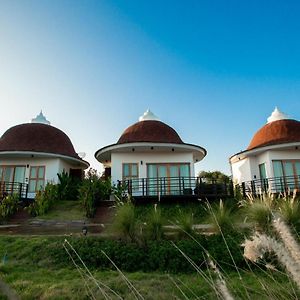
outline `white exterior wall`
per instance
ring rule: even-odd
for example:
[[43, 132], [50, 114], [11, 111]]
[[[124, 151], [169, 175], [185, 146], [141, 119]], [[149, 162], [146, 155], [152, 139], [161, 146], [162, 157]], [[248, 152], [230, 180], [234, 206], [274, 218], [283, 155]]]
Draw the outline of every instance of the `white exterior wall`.
[[255, 163], [255, 161], [250, 161], [250, 159], [249, 158], [245, 158], [236, 162], [231, 165], [232, 171], [233, 182], [236, 184], [239, 184], [245, 181], [251, 180], [252, 176], [252, 170], [253, 166]]
[[[49, 182], [50, 183], [58, 183], [58, 178], [57, 174], [66, 171], [68, 174], [73, 165], [59, 158], [47, 158], [29, 157], [25, 159], [24, 158], [4, 159], [0, 159], [0, 165], [15, 166], [26, 166], [25, 173], [25, 182], [28, 183], [30, 174], [30, 167], [37, 166], [45, 166], [45, 184]], [[35, 195], [35, 193], [28, 193], [28, 198], [33, 198]]]
[[[152, 163], [190, 163], [190, 175], [191, 177], [195, 176], [193, 157], [192, 153], [160, 153], [157, 152], [153, 153], [111, 153], [111, 175], [113, 184], [117, 184], [117, 180], [122, 180], [122, 167], [123, 163], [138, 163], [138, 170], [139, 178], [147, 178], [147, 164]], [[142, 160], [143, 164], [140, 164]]]
[[274, 177], [274, 174], [272, 160], [300, 160], [300, 152], [296, 150], [269, 150], [262, 153], [256, 156], [252, 156], [248, 157], [236, 162], [231, 165], [232, 171], [233, 179], [235, 183], [241, 183], [245, 181], [250, 181], [255, 179], [254, 174], [256, 177], [256, 179], [260, 179], [259, 168], [259, 164], [265, 163], [266, 169], [266, 174], [267, 178]]

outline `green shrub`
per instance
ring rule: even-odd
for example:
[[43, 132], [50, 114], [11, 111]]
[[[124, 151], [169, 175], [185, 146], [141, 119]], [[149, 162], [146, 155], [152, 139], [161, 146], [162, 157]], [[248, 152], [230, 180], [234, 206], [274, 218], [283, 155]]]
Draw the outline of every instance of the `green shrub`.
[[34, 202], [27, 207], [28, 212], [33, 216], [37, 216], [46, 214], [52, 206], [55, 201], [58, 201], [57, 185], [52, 184], [48, 183], [45, 188], [44, 191], [39, 191], [37, 192], [35, 197]]
[[243, 208], [245, 215], [248, 220], [256, 225], [256, 229], [262, 231], [269, 231], [271, 227], [272, 218], [272, 214], [276, 211], [276, 203], [273, 196], [265, 194], [258, 197], [253, 197], [249, 196], [247, 200], [241, 201], [240, 203]]
[[[122, 271], [131, 272], [141, 271], [148, 272], [156, 271], [178, 273], [191, 273], [195, 271], [191, 265], [181, 253], [175, 248], [171, 242], [166, 240], [156, 241], [148, 241], [146, 245], [141, 245], [137, 243], [128, 242], [117, 240], [105, 240], [93, 237], [79, 238], [74, 237], [69, 240], [82, 259], [89, 268], [101, 270], [114, 269], [114, 268], [101, 251], [104, 251]], [[243, 240], [244, 236], [240, 234], [225, 235], [227, 247], [221, 235], [203, 236], [198, 236], [196, 241], [189, 239], [174, 241], [175, 245], [196, 263], [201, 269], [206, 270], [206, 251], [218, 262], [223, 269], [228, 270], [235, 270], [231, 257], [228, 253], [227, 246], [228, 246], [238, 268], [246, 268], [247, 266], [243, 258], [241, 244]], [[72, 266], [72, 263], [61, 245], [54, 245], [51, 248], [47, 248], [47, 253], [56, 265]]]
[[233, 214], [232, 209], [224, 204], [222, 200], [221, 201], [220, 199], [219, 204], [215, 204], [211, 205], [208, 201], [207, 203], [207, 207], [209, 214], [209, 221], [213, 226], [216, 232], [218, 232], [222, 231], [222, 233], [232, 232], [234, 231]]
[[108, 199], [111, 191], [111, 184], [110, 180], [103, 179], [98, 175], [96, 170], [90, 169], [87, 173], [81, 184], [79, 188], [79, 199], [82, 203], [86, 211], [86, 217], [93, 217], [95, 213], [96, 209], [96, 205], [102, 200]]
[[160, 240], [162, 239], [164, 235], [163, 228], [163, 220], [162, 216], [161, 211], [158, 207], [157, 209], [157, 204], [155, 204], [153, 209], [148, 216], [146, 220], [146, 238], [152, 240]]
[[135, 208], [133, 204], [131, 203], [125, 203], [125, 204], [117, 207], [117, 209], [112, 228], [113, 229], [115, 234], [120, 238], [129, 241], [135, 241], [137, 237], [136, 234], [137, 225], [137, 221], [135, 217]]
[[77, 200], [79, 195], [79, 188], [81, 181], [79, 178], [71, 176], [67, 173], [65, 172], [60, 173], [62, 174], [57, 174], [58, 176], [59, 181], [57, 185], [57, 190], [58, 196], [60, 200]]
[[178, 233], [179, 237], [184, 237], [193, 236], [195, 235], [195, 231], [193, 227], [194, 223], [194, 215], [192, 211], [185, 211], [179, 210], [178, 215], [176, 219], [176, 223], [180, 228]]
[[0, 201], [0, 221], [2, 221], [6, 220], [16, 212], [18, 208], [18, 203], [19, 199], [18, 195], [9, 195], [5, 197]]
[[295, 193], [293, 197], [289, 196], [285, 196], [278, 204], [278, 210], [286, 224], [292, 226], [299, 234], [300, 230], [300, 206], [299, 199], [296, 198], [296, 194]]

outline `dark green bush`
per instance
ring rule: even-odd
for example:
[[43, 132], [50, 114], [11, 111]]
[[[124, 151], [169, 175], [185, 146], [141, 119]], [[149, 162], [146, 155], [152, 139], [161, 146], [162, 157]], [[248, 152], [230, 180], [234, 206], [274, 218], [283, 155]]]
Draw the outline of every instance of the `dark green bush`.
[[[178, 273], [196, 272], [190, 264], [177, 249], [173, 246], [171, 242], [166, 240], [158, 241], [150, 241], [145, 245], [141, 246], [136, 243], [126, 243], [122, 241], [112, 240], [104, 240], [92, 237], [85, 238], [71, 238], [70, 242], [82, 259], [90, 268], [102, 269], [115, 269], [101, 251], [102, 250], [108, 255], [121, 270], [130, 272], [139, 271], [149, 272], [156, 271]], [[206, 269], [205, 258], [206, 260], [206, 253], [204, 249], [218, 262], [221, 267], [228, 270], [234, 268], [233, 263], [227, 249], [223, 239], [220, 235], [215, 235], [211, 236], [201, 236], [197, 237], [198, 243], [193, 240], [184, 240], [176, 241], [175, 244], [201, 268]], [[244, 238], [240, 233], [225, 237], [228, 245], [228, 246], [237, 266], [241, 268], [246, 267], [240, 245]], [[55, 264], [62, 264], [65, 266], [72, 266], [72, 262], [62, 247], [53, 247], [48, 250], [49, 256], [53, 259]]]
[[57, 174], [58, 176], [59, 181], [57, 185], [57, 190], [58, 196], [60, 200], [77, 200], [79, 195], [79, 189], [81, 182], [79, 178], [71, 176], [67, 173], [65, 172], [60, 173], [62, 174]]
[[96, 170], [90, 169], [87, 173], [81, 184], [79, 188], [79, 199], [82, 203], [86, 211], [86, 217], [93, 217], [95, 213], [97, 204], [102, 200], [106, 200], [109, 198], [111, 190], [111, 184], [110, 180], [103, 179], [98, 175]]

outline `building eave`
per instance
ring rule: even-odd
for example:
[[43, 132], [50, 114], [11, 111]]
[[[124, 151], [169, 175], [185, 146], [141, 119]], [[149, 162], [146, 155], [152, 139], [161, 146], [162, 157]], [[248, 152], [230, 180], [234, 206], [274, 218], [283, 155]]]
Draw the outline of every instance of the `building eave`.
[[183, 144], [169, 143], [165, 143], [143, 142], [133, 142], [135, 143], [113, 144], [109, 145], [102, 148], [95, 152], [95, 158], [100, 162], [104, 164], [109, 163], [111, 159], [111, 153], [127, 153], [136, 152], [140, 153], [142, 152], [146, 153], [161, 152], [178, 152], [176, 153], [192, 152], [195, 163], [202, 160], [206, 156], [207, 152], [203, 147], [197, 145], [182, 143]]
[[293, 148], [300, 147], [300, 142], [294, 142], [292, 143], [284, 143], [272, 145], [268, 145], [255, 148], [249, 150], [245, 150], [235, 154], [229, 158], [229, 160], [231, 164], [251, 156], [254, 156], [266, 151], [275, 150], [285, 150]]
[[58, 158], [74, 163], [79, 164], [81, 168], [87, 169], [90, 165], [87, 161], [83, 160], [82, 159], [64, 155], [60, 154], [48, 153], [44, 152], [26, 151], [0, 151], [0, 159], [3, 158], [30, 158], [34, 157], [45, 158]]

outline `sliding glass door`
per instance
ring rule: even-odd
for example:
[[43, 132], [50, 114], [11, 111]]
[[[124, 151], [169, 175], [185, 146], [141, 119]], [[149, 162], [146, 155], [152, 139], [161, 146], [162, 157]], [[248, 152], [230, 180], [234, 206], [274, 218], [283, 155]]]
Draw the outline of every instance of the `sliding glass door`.
[[0, 181], [3, 182], [11, 182], [9, 183], [15, 182], [20, 183], [24, 183], [25, 179], [25, 166], [0, 166]]
[[185, 186], [188, 188], [190, 187], [190, 165], [187, 163], [168, 163], [164, 164], [147, 164], [147, 172], [148, 194], [151, 195], [159, 195], [157, 194], [166, 195], [173, 195], [182, 194]]
[[276, 160], [278, 161], [273, 161], [273, 168], [276, 185], [278, 187], [280, 187], [280, 191], [283, 191], [283, 189], [289, 189], [291, 190], [300, 188], [300, 161], [286, 160], [288, 161]]

